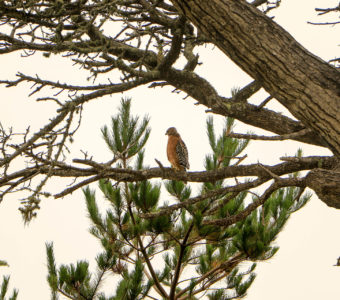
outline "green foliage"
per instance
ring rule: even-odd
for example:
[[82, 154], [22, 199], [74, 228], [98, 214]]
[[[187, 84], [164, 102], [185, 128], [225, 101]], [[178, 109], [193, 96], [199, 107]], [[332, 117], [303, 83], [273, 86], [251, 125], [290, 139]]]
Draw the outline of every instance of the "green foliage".
[[237, 296], [240, 297], [244, 297], [246, 294], [247, 289], [250, 287], [256, 276], [253, 272], [256, 266], [256, 264], [252, 264], [250, 268], [246, 271], [244, 272], [240, 272], [238, 267], [234, 268], [232, 272], [227, 276], [226, 281], [229, 287], [230, 287], [234, 288]]
[[278, 248], [270, 246], [271, 244], [276, 238], [278, 234], [283, 228], [291, 214], [302, 207], [309, 200], [310, 196], [309, 194], [304, 195], [297, 200], [297, 197], [301, 192], [299, 188], [291, 187], [276, 190], [259, 209], [254, 211], [245, 219], [236, 225], [240, 229], [233, 239], [234, 245], [240, 250], [244, 251], [250, 259], [255, 259], [259, 260], [264, 259], [269, 259], [277, 252]]
[[97, 265], [99, 269], [100, 270], [104, 272], [107, 270], [108, 270], [114, 266], [117, 262], [117, 257], [112, 250], [113, 249], [107, 249], [102, 253], [98, 254], [96, 258]]
[[61, 265], [59, 269], [59, 286], [67, 292], [71, 294], [74, 289], [79, 290], [79, 294], [85, 294], [85, 291], [89, 289], [90, 277], [88, 270], [89, 265], [87, 261], [78, 261], [76, 265], [72, 264], [68, 265]]
[[148, 221], [148, 230], [152, 231], [152, 232], [160, 234], [161, 233], [166, 232], [171, 228], [171, 224], [172, 225], [170, 216], [166, 215], [161, 216], [155, 217]]
[[210, 300], [224, 300], [225, 298], [225, 290], [224, 292], [221, 288], [220, 290], [215, 291], [212, 293], [207, 295], [209, 299]]
[[235, 214], [238, 212], [239, 212], [244, 209], [244, 202], [246, 198], [247, 194], [247, 192], [240, 192], [234, 197], [228, 201], [224, 204], [222, 201], [223, 206], [222, 204], [219, 210], [218, 211], [218, 215], [216, 215], [220, 218], [224, 218]]
[[51, 299], [58, 299], [58, 292], [62, 291], [63, 295], [68, 295], [68, 297], [78, 299], [92, 299], [97, 296], [102, 295], [98, 292], [98, 288], [101, 282], [103, 275], [115, 265], [117, 260], [111, 251], [107, 251], [97, 255], [96, 259], [98, 270], [96, 276], [91, 280], [91, 274], [89, 271], [89, 263], [86, 261], [79, 261], [75, 264], [61, 265], [58, 269], [55, 262], [53, 243], [46, 243], [46, 248], [48, 268], [48, 273], [47, 280], [51, 290]]
[[137, 153], [136, 163], [135, 161], [135, 164], [134, 169], [139, 170], [141, 170], [146, 167], [143, 165], [144, 159], [145, 150], [143, 149], [141, 150]]
[[[272, 244], [292, 213], [302, 207], [308, 201], [309, 195], [300, 197], [303, 190], [290, 187], [275, 191], [262, 206], [237, 223], [227, 227], [205, 224], [205, 220], [227, 219], [241, 213], [246, 206], [248, 192], [217, 194], [210, 197], [206, 194], [227, 186], [227, 180], [203, 183], [196, 196], [192, 198], [192, 188], [180, 181], [169, 180], [163, 184], [171, 200], [161, 203], [162, 186], [157, 182], [146, 180], [131, 182], [111, 182], [110, 178], [100, 179], [98, 184], [102, 196], [107, 202], [106, 212], [103, 210], [94, 190], [89, 187], [83, 189], [91, 226], [90, 231], [100, 242], [103, 250], [96, 257], [96, 273], [90, 272], [89, 263], [81, 260], [74, 264], [56, 266], [52, 244], [46, 244], [48, 271], [47, 279], [51, 289], [52, 299], [57, 299], [59, 293], [75, 299], [126, 300], [143, 299], [147, 297], [165, 298], [168, 290], [174, 291], [178, 298], [198, 299], [205, 293], [210, 300], [243, 298], [255, 277], [254, 270], [256, 265], [252, 264], [247, 271], [244, 266], [239, 267], [239, 262], [263, 260], [272, 257], [278, 249]], [[104, 126], [102, 130], [103, 137], [114, 157], [113, 163], [117, 166], [132, 170], [144, 170], [144, 146], [149, 136], [148, 117], [141, 122], [131, 115], [131, 100], [122, 100], [119, 112], [112, 120], [111, 128]], [[227, 137], [234, 125], [234, 120], [227, 117], [221, 134], [216, 135], [212, 118], [207, 119], [207, 130], [211, 151], [205, 160], [206, 169], [212, 171], [239, 163], [239, 156], [249, 142]], [[99, 291], [105, 273], [114, 276], [116, 284], [110, 297]], [[179, 208], [168, 213], [158, 214], [161, 206], [166, 211], [169, 201], [178, 202]], [[190, 271], [188, 275], [184, 275], [187, 267]], [[153, 217], [145, 218], [150, 213]], [[254, 196], [253, 201], [259, 200]]]
[[111, 298], [113, 300], [134, 300], [143, 299], [151, 287], [148, 284], [147, 286], [143, 284], [143, 263], [138, 259], [135, 263], [135, 269], [131, 272], [125, 271], [123, 275], [123, 279], [120, 281], [116, 290], [116, 295]]
[[[205, 156], [205, 169], [208, 171], [216, 170], [231, 165], [232, 160], [238, 159], [240, 155], [247, 146], [250, 140], [241, 140], [233, 138], [227, 136], [228, 133], [231, 132], [234, 126], [234, 119], [230, 118], [225, 118], [224, 125], [221, 134], [216, 137], [214, 122], [212, 117], [209, 117], [206, 122], [207, 128], [207, 132], [208, 138], [212, 153]], [[203, 190], [213, 190], [219, 188], [223, 186], [223, 179], [215, 182], [210, 182], [204, 183]]]
[[7, 262], [2, 260], [0, 260], [0, 266], [8, 266]]
[[58, 299], [58, 293], [57, 295], [58, 287], [58, 275], [56, 267], [54, 254], [53, 247], [53, 243], [46, 243], [47, 261], [48, 273], [47, 280], [51, 290], [51, 299], [55, 300]]
[[240, 155], [247, 146], [250, 140], [240, 140], [233, 138], [228, 137], [227, 133], [231, 132], [234, 125], [234, 119], [230, 118], [226, 118], [222, 132], [216, 139], [213, 117], [209, 117], [206, 122], [207, 126], [207, 132], [210, 145], [213, 153], [206, 156], [205, 163], [206, 170], [214, 170], [220, 168], [225, 167], [230, 165], [232, 159]]
[[132, 200], [139, 209], [143, 212], [151, 211], [155, 208], [158, 203], [158, 202], [160, 195], [160, 185], [154, 185], [152, 184], [148, 181], [143, 181], [138, 183], [129, 185], [130, 189], [131, 198]]
[[[138, 246], [138, 238], [146, 232], [147, 228], [152, 228], [156, 231], [162, 232], [170, 223], [167, 217], [154, 219], [153, 222], [145, 221], [138, 216], [138, 212], [145, 212], [155, 209], [158, 204], [160, 193], [160, 185], [145, 181], [128, 184], [121, 184], [113, 185], [108, 179], [101, 179], [99, 183], [99, 187], [104, 197], [109, 203], [110, 207], [105, 214], [101, 213], [96, 198], [95, 191], [87, 187], [83, 189], [89, 217], [92, 223], [90, 231], [100, 241], [104, 251], [96, 256], [97, 271], [95, 275], [90, 273], [88, 261], [79, 261], [75, 264], [63, 265], [56, 268], [52, 244], [46, 244], [46, 248], [48, 264], [48, 275], [47, 279], [51, 289], [53, 299], [57, 299], [57, 293], [62, 291], [63, 295], [69, 295], [77, 299], [82, 298], [91, 299], [95, 297], [99, 299], [143, 299], [152, 286], [152, 280], [145, 280], [143, 263], [139, 260], [134, 261], [135, 269], [130, 273], [125, 262], [134, 260], [130, 255], [135, 246]], [[144, 152], [143, 148], [150, 134], [148, 126], [149, 118], [144, 118], [140, 123], [138, 117], [131, 116], [131, 99], [121, 100], [121, 106], [117, 115], [113, 117], [110, 130], [106, 125], [102, 129], [102, 135], [108, 147], [114, 155], [117, 166], [128, 167], [130, 160], [136, 156], [134, 169], [143, 169]], [[115, 295], [108, 298], [99, 291], [100, 284], [105, 273], [110, 273], [122, 278], [117, 286]], [[147, 252], [151, 255], [153, 251], [150, 246]]]
[[[3, 279], [0, 288], [0, 300], [7, 300], [6, 293], [7, 295], [8, 289], [10, 278], [10, 276], [3, 276]], [[18, 290], [16, 289], [14, 289], [11, 296], [7, 299], [9, 300], [13, 300], [17, 299], [18, 294]], [[8, 266], [7, 262], [2, 260], [0, 260], [0, 267], [3, 266]]]
[[[76, 265], [72, 264], [68, 265], [61, 265], [58, 270], [55, 265], [55, 261], [53, 251], [53, 244], [46, 244], [48, 264], [48, 280], [52, 293], [52, 299], [57, 299], [57, 291], [63, 291], [63, 295], [68, 295], [77, 299], [79, 298], [92, 299], [97, 296], [99, 299], [115, 299], [120, 300], [124, 299], [128, 300], [139, 299], [143, 299], [150, 289], [152, 285], [149, 281], [145, 286], [144, 281], [143, 270], [144, 268], [142, 262], [139, 260], [135, 262], [135, 269], [131, 272], [129, 272], [124, 268], [119, 269], [119, 263], [116, 257], [112, 251], [106, 251], [97, 255], [96, 259], [98, 270], [95, 277], [97, 278], [91, 280], [91, 276], [89, 270], [89, 265], [87, 261], [78, 261]], [[110, 270], [113, 271], [120, 272], [123, 279], [119, 283], [116, 290], [116, 295], [108, 298], [103, 293], [99, 293], [98, 289], [104, 274]]]
[[[204, 225], [204, 219], [218, 219], [229, 218], [243, 211], [246, 206], [248, 191], [220, 196], [203, 201], [193, 207], [188, 207], [187, 211], [193, 216], [193, 223], [198, 236], [206, 241], [206, 246], [198, 254], [196, 271], [199, 275], [203, 276], [215, 268], [219, 268], [225, 262], [232, 261], [236, 254], [240, 256], [240, 260], [263, 260], [271, 258], [279, 248], [272, 245], [278, 234], [283, 228], [291, 214], [303, 206], [308, 200], [310, 195], [301, 195], [301, 189], [293, 187], [276, 190], [269, 198], [262, 207], [255, 210], [247, 217], [234, 225], [225, 228], [218, 226]], [[226, 134], [231, 131], [234, 124], [232, 119], [226, 119], [222, 134], [217, 137], [211, 117], [207, 121], [207, 133], [212, 153], [206, 156], [205, 165], [207, 170], [214, 170], [231, 165], [231, 160], [235, 158], [246, 148], [247, 142], [229, 138]], [[231, 269], [226, 282], [228, 291], [222, 289], [208, 295], [209, 299], [232, 299], [236, 297], [243, 298], [255, 278], [254, 270], [255, 264], [246, 272], [239, 272], [237, 267]], [[203, 194], [208, 190], [212, 190], [226, 186], [223, 179], [219, 181], [203, 184], [202, 189]], [[168, 189], [171, 194], [175, 195], [180, 199], [180, 193], [174, 193]], [[254, 197], [253, 201], [258, 200]]]
[[83, 192], [85, 196], [87, 208], [91, 221], [96, 225], [98, 229], [104, 230], [105, 228], [105, 224], [102, 217], [100, 213], [97, 205], [95, 199], [95, 192], [90, 190], [90, 189], [91, 188], [87, 187], [83, 189]]
[[18, 295], [18, 290], [14, 289], [11, 295], [8, 299], [6, 296], [7, 292], [8, 292], [8, 288], [10, 277], [11, 276], [3, 276], [3, 279], [0, 288], [0, 300], [16, 300]]
[[253, 282], [256, 276], [252, 271], [254, 270], [256, 265], [253, 263], [249, 270], [245, 272], [239, 272], [239, 268], [234, 268], [232, 272], [226, 277], [225, 281], [227, 288], [225, 289], [220, 289], [211, 293], [207, 295], [210, 300], [226, 300], [245, 297], [248, 289]]
[[118, 114], [111, 119], [111, 128], [109, 129], [107, 125], [102, 128], [102, 134], [105, 141], [108, 147], [114, 155], [121, 158], [128, 159], [132, 157], [142, 150], [147, 141], [150, 134], [150, 129], [148, 128], [149, 118], [145, 116], [139, 125], [139, 117], [131, 117], [131, 99], [122, 99]]
[[181, 181], [170, 180], [165, 183], [165, 187], [169, 194], [170, 194], [178, 199], [178, 200], [183, 201], [187, 200], [190, 197], [191, 193], [191, 188], [192, 187], [188, 186]]

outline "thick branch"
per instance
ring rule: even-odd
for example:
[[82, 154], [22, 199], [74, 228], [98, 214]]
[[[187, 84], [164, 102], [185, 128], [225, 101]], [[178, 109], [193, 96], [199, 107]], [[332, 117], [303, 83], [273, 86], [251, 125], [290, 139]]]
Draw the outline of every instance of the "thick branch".
[[320, 199], [329, 206], [335, 208], [340, 209], [340, 174], [339, 170], [334, 170], [316, 169], [309, 172], [306, 178], [307, 185], [314, 190]]
[[233, 132], [225, 134], [229, 137], [241, 139], [263, 140], [272, 141], [281, 141], [289, 139], [293, 139], [299, 137], [299, 136], [303, 136], [311, 130], [308, 129], [303, 129], [303, 130], [293, 133], [284, 135], [272, 136], [268, 136], [251, 134], [247, 134], [233, 133]]
[[[15, 172], [7, 175], [0, 179], [0, 187], [12, 185], [19, 180], [24, 182], [40, 174], [48, 174], [52, 176], [68, 178], [84, 178], [84, 181], [78, 183], [55, 195], [55, 197], [61, 197], [73, 192], [73, 191], [94, 179], [105, 178], [109, 178], [119, 182], [124, 181], [129, 182], [147, 180], [153, 178], [159, 178], [171, 180], [176, 180], [196, 182], [213, 182], [222, 179], [237, 177], [257, 177], [260, 179], [250, 182], [237, 185], [234, 187], [227, 187], [225, 193], [229, 192], [240, 191], [252, 188], [269, 180], [273, 177], [268, 174], [272, 174], [278, 176], [304, 170], [310, 170], [316, 168], [331, 169], [336, 166], [337, 160], [333, 157], [321, 157], [292, 158], [282, 158], [288, 161], [272, 166], [264, 166], [257, 164], [231, 166], [213, 171], [193, 172], [183, 173], [185, 172], [177, 172], [170, 168], [152, 168], [144, 170], [138, 170], [115, 168], [109, 167], [108, 164], [93, 164], [93, 167], [87, 168], [79, 168], [59, 162], [54, 162], [54, 168], [51, 169], [48, 161], [43, 161], [40, 165]], [[205, 196], [201, 196], [196, 199], [192, 198], [192, 201], [200, 201]]]
[[193, 22], [203, 34], [210, 37], [213, 43], [217, 46], [239, 66], [253, 78], [262, 82], [264, 88], [282, 104], [298, 119], [302, 121], [305, 125], [318, 133], [336, 155], [340, 157], [340, 72], [336, 69], [309, 52], [303, 47], [287, 32], [272, 20], [251, 5], [244, 1], [224, 0], [215, 0], [211, 1], [171, 0], [177, 9]]
[[[221, 179], [237, 177], [251, 177], [249, 176], [267, 177], [268, 173], [258, 164], [231, 166], [212, 171], [185, 172], [178, 172], [169, 167], [162, 170], [159, 168], [152, 168], [144, 170], [135, 170], [129, 169], [113, 168], [103, 165], [103, 168], [76, 168], [72, 166], [64, 164], [64, 166], [56, 167], [52, 172], [53, 176], [66, 177], [77, 177], [92, 176], [101, 173], [103, 177], [110, 178], [117, 181], [140, 181], [155, 178], [161, 178], [171, 180], [185, 180], [193, 182], [213, 182]], [[278, 176], [304, 170], [308, 170], [322, 166], [323, 169], [330, 169], [336, 166], [337, 160], [333, 157], [314, 156], [299, 160], [295, 162], [286, 162], [271, 166], [265, 166], [266, 169]], [[5, 178], [0, 178], [0, 186], [5, 185], [8, 180], [12, 180], [19, 177], [35, 173], [46, 174], [49, 170], [49, 166], [44, 165], [30, 168], [10, 174]]]
[[[257, 106], [244, 101], [244, 97], [242, 97], [242, 101], [236, 101], [220, 96], [210, 83], [195, 73], [172, 69], [172, 70], [167, 73], [166, 80], [177, 88], [182, 90], [199, 102], [211, 109], [211, 112], [218, 114], [235, 118], [247, 124], [264, 129], [279, 135], [284, 135], [294, 133], [302, 130], [306, 127], [302, 123], [294, 120], [281, 114], [265, 108], [259, 109]], [[328, 145], [314, 132], [306, 132], [305, 135], [298, 136], [294, 139], [301, 142], [322, 146]]]

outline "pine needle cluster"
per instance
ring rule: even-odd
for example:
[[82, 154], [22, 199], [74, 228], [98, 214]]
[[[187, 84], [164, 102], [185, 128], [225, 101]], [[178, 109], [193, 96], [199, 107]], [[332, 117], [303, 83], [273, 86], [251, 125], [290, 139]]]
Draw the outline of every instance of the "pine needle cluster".
[[[12, 293], [8, 298], [7, 295], [9, 287], [10, 276], [3, 276], [2, 282], [0, 286], [0, 300], [16, 300], [18, 296], [19, 291], [17, 289], [13, 289]], [[0, 267], [3, 266], [8, 266], [7, 262], [6, 261], [0, 260]]]

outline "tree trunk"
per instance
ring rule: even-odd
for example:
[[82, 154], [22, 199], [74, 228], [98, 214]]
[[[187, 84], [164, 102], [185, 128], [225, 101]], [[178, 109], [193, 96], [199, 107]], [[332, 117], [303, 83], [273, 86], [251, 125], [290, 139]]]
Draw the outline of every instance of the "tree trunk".
[[260, 81], [267, 92], [277, 99], [283, 105], [298, 119], [304, 123], [306, 127], [313, 129], [324, 140], [328, 147], [336, 156], [340, 158], [340, 72], [336, 69], [309, 52], [281, 27], [257, 9], [243, 0], [171, 0], [177, 9], [181, 12], [206, 36], [210, 38], [213, 43], [241, 68], [253, 78]]

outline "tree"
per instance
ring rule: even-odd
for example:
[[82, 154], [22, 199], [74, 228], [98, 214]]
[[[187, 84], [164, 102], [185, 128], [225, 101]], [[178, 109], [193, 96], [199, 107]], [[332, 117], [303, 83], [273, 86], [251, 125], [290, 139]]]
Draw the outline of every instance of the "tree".
[[[184, 179], [183, 175], [168, 170], [152, 169], [133, 174], [122, 174], [108, 168], [103, 176], [101, 164], [86, 160], [73, 159], [77, 163], [82, 163], [90, 167], [85, 170], [74, 165], [66, 164], [62, 160], [67, 144], [77, 129], [71, 129], [75, 119], [87, 103], [103, 96], [121, 92], [150, 83], [152, 87], [170, 85], [184, 92], [215, 113], [235, 118], [243, 122], [279, 134], [272, 139], [290, 139], [330, 148], [337, 156], [337, 136], [332, 134], [322, 135], [317, 121], [301, 115], [308, 109], [290, 109], [295, 105], [286, 105], [288, 94], [293, 103], [308, 103], [308, 95], [300, 95], [297, 90], [323, 91], [316, 87], [296, 87], [290, 78], [298, 78], [294, 73], [283, 75], [282, 80], [262, 74], [248, 71], [256, 80], [240, 90], [231, 98], [220, 96], [211, 84], [194, 72], [199, 60], [193, 51], [199, 45], [218, 42], [206, 38], [207, 32], [196, 31], [183, 15], [177, 13], [176, 8], [163, 1], [97, 1], [93, 3], [78, 1], [44, 1], [40, 3], [19, 1], [5, 1], [0, 4], [3, 31], [0, 35], [2, 42], [0, 53], [4, 54], [22, 50], [27, 56], [41, 51], [47, 57], [53, 54], [62, 54], [90, 72], [90, 78], [97, 80], [110, 73], [109, 83], [101, 83], [85, 86], [73, 85], [30, 76], [19, 72], [15, 81], [5, 80], [0, 82], [10, 87], [16, 86], [26, 81], [34, 85], [33, 95], [48, 87], [58, 91], [52, 96], [38, 98], [39, 101], [54, 101], [58, 112], [44, 128], [32, 134], [28, 129], [20, 143], [8, 144], [15, 134], [5, 128], [1, 129], [3, 175], [0, 185], [4, 188], [1, 195], [23, 189], [32, 191], [21, 210], [26, 219], [31, 219], [39, 205], [39, 196], [50, 194], [42, 188], [50, 178], [57, 176], [76, 178], [84, 175], [87, 179], [55, 195], [61, 197], [84, 185], [106, 176], [119, 180], [123, 178], [128, 181], [158, 177], [166, 179]], [[223, 172], [189, 173], [184, 176], [189, 181], [206, 181], [242, 175], [258, 176], [260, 185], [273, 177], [272, 173], [278, 176], [300, 170], [313, 170], [298, 183], [314, 189], [320, 198], [330, 206], [338, 207], [336, 157], [285, 158], [285, 163], [264, 169], [257, 165], [226, 168]], [[231, 1], [216, 1], [214, 5], [222, 5], [229, 12], [231, 4], [249, 14], [249, 19], [258, 20], [265, 28], [275, 30], [275, 43], [270, 43], [281, 47], [277, 40], [290, 41], [289, 54], [297, 47], [300, 56], [293, 61], [303, 58], [305, 70], [298, 71], [305, 74], [316, 71], [308, 69], [306, 62], [316, 66], [318, 80], [326, 80], [319, 85], [327, 86], [327, 92], [335, 94], [326, 101], [319, 100], [325, 104], [333, 103], [329, 110], [335, 119], [329, 132], [338, 128], [338, 70], [311, 56], [277, 25], [254, 7], [265, 2], [256, 0], [251, 6], [242, 1], [237, 5]], [[285, 104], [299, 120], [295, 120], [265, 108], [265, 102], [274, 97]], [[272, 94], [259, 106], [248, 103], [247, 99], [263, 86]], [[12, 160], [26, 156], [30, 159], [28, 167], [8, 173]], [[283, 88], [284, 75], [296, 95], [291, 95], [284, 89], [285, 99], [273, 89]], [[290, 56], [280, 57], [283, 62], [264, 65], [263, 71], [282, 65], [289, 66]], [[24, 185], [41, 174], [44, 178], [34, 187], [28, 188]], [[258, 55], [268, 50], [268, 55], [278, 53], [269, 47], [256, 47]], [[252, 30], [244, 30], [244, 36], [236, 34], [238, 42], [251, 35]], [[180, 57], [186, 61], [178, 67], [173, 66]], [[258, 59], [254, 56], [254, 62], [247, 65], [255, 66]], [[236, 53], [242, 53], [235, 44]], [[107, 29], [109, 22], [114, 31]], [[256, 65], [256, 72], [260, 72], [261, 68]], [[244, 49], [245, 55], [252, 53]], [[230, 57], [237, 62], [236, 55]], [[174, 1], [177, 8], [181, 3]], [[247, 45], [256, 43], [249, 40]], [[239, 24], [237, 20], [229, 24]], [[305, 84], [315, 84], [309, 80]], [[264, 40], [267, 36], [259, 34]], [[69, 94], [63, 97], [65, 90]], [[228, 41], [234, 39], [226, 37]], [[247, 70], [245, 62], [243, 68]]]
[[[311, 54], [299, 44], [283, 29], [253, 6], [244, 1], [225, 1], [217, 0], [209, 2], [199, 1], [173, 0], [175, 6], [192, 21], [202, 33], [206, 36], [239, 66], [262, 85], [265, 89], [282, 104], [309, 129], [313, 131], [323, 139], [323, 144], [332, 150], [335, 155], [339, 156], [340, 148], [338, 144], [340, 89], [340, 75], [339, 71]], [[287, 45], [290, 45], [287, 52], [282, 49], [287, 49]]]
[[[56, 112], [39, 131], [19, 133], [5, 127], [1, 127], [1, 159], [2, 175], [0, 179], [1, 196], [20, 191], [27, 193], [20, 209], [26, 222], [35, 216], [42, 197], [47, 196], [62, 197], [91, 183], [108, 179], [129, 184], [159, 178], [168, 180], [211, 183], [238, 177], [252, 177], [247, 181], [237, 180], [235, 185], [215, 190], [216, 196], [222, 197], [228, 193], [248, 191], [274, 180], [270, 187], [236, 215], [222, 215], [218, 218], [202, 217], [201, 226], [217, 226], [222, 230], [244, 221], [267, 203], [282, 187], [303, 189], [310, 186], [327, 205], [339, 208], [338, 162], [339, 150], [339, 71], [311, 55], [271, 19], [266, 17], [257, 7], [264, 7], [266, 13], [280, 3], [272, 4], [266, 1], [253, 1], [249, 4], [243, 1], [213, 1], [210, 7], [204, 7], [204, 1], [158, 1], [154, 0], [84, 1], [39, 1], [7, 0], [0, 3], [1, 32], [0, 37], [0, 53], [4, 55], [18, 50], [26, 57], [40, 52], [47, 58], [56, 55], [69, 59], [88, 72], [92, 82], [87, 85], [79, 85], [18, 73], [16, 80], [2, 79], [0, 83], [12, 88], [26, 82], [34, 85], [30, 95], [41, 95], [36, 100], [54, 103]], [[227, 138], [238, 137], [252, 139], [288, 139], [329, 148], [335, 156], [299, 157], [284, 157], [282, 163], [272, 166], [235, 164], [200, 172], [177, 173], [159, 163], [159, 168], [133, 169], [114, 166], [122, 152], [109, 161], [102, 163], [93, 158], [70, 158], [67, 151], [81, 120], [81, 114], [90, 102], [104, 96], [123, 92], [147, 84], [154, 88], [169, 86], [185, 93], [213, 113], [234, 118], [248, 124], [273, 132], [275, 136], [239, 135], [227, 130]], [[213, 85], [195, 72], [196, 67], [201, 63], [198, 55], [199, 47], [206, 44], [216, 45], [254, 79], [250, 84], [238, 90], [229, 98], [219, 94]], [[72, 185], [53, 195], [45, 188], [46, 183], [56, 177], [69, 178]], [[266, 103], [274, 98], [281, 102], [294, 115], [295, 119], [266, 108]], [[248, 99], [263, 87], [269, 94], [268, 98], [258, 105], [251, 104]], [[205, 202], [198, 196], [171, 205], [167, 210], [178, 211], [184, 207], [190, 209], [191, 201]], [[301, 170], [309, 171], [306, 175], [286, 177]], [[144, 215], [139, 217], [160, 217], [161, 211], [153, 215]], [[273, 40], [268, 43], [268, 33]], [[215, 17], [207, 20], [207, 15]], [[208, 13], [214, 7], [214, 13]], [[217, 24], [224, 24], [222, 29]]]
[[[181, 181], [168, 180], [164, 185], [169, 195], [176, 199], [177, 204], [169, 206], [161, 201], [161, 185], [148, 180], [133, 182], [115, 182], [108, 179], [99, 179], [99, 187], [104, 197], [110, 205], [105, 215], [101, 213], [95, 191], [87, 187], [83, 189], [89, 217], [92, 224], [90, 231], [92, 235], [98, 239], [103, 249], [96, 257], [97, 271], [93, 274], [90, 270], [88, 261], [80, 260], [75, 264], [56, 266], [53, 244], [47, 242], [48, 279], [53, 299], [58, 299], [58, 294], [70, 299], [115, 299], [119, 300], [154, 299], [198, 299], [204, 295], [211, 299], [232, 299], [244, 297], [255, 277], [254, 270], [257, 264], [253, 263], [246, 270], [241, 262], [265, 260], [271, 258], [279, 248], [271, 245], [291, 214], [301, 208], [310, 198], [309, 194], [302, 195], [304, 188], [286, 187], [274, 191], [273, 185], [266, 190], [268, 197], [262, 207], [248, 212], [244, 210], [247, 192], [234, 191], [221, 194], [221, 190], [228, 191], [227, 181], [222, 179], [212, 182], [205, 182], [200, 187], [199, 196], [191, 197], [192, 189]], [[101, 131], [109, 150], [116, 158], [114, 165], [122, 170], [127, 169], [131, 172], [146, 169], [144, 162], [144, 148], [149, 136], [148, 117], [139, 122], [138, 117], [133, 117], [130, 112], [131, 100], [122, 100], [118, 115], [112, 117], [111, 127], [104, 126]], [[212, 152], [205, 159], [206, 169], [211, 171], [238, 164], [243, 157], [239, 157], [249, 142], [227, 137], [223, 134], [232, 128], [234, 120], [227, 118], [221, 135], [217, 138], [212, 117], [207, 120], [207, 130]], [[117, 283], [112, 296], [107, 296], [101, 290], [106, 273], [113, 275]], [[240, 220], [233, 225], [221, 228], [217, 226], [204, 224], [204, 219], [213, 220], [227, 217]], [[263, 201], [254, 195], [253, 204]]]
[[[16, 300], [18, 295], [18, 290], [14, 289], [11, 296], [8, 298], [7, 299], [6, 295], [8, 291], [8, 287], [10, 278], [10, 276], [3, 276], [2, 282], [0, 288], [0, 299], [3, 300], [9, 299], [10, 300]], [[8, 264], [4, 261], [0, 260], [0, 267], [3, 266], [8, 266]]]
[[[340, 72], [334, 67], [314, 56], [299, 44], [282, 28], [251, 5], [244, 1], [225, 1], [217, 0], [210, 2], [200, 1], [172, 0], [177, 9], [188, 17], [198, 29], [239, 66], [258, 82], [271, 95], [287, 108], [305, 126], [304, 131], [312, 132], [323, 140], [322, 144], [331, 150], [337, 158], [340, 154], [339, 136], [340, 130], [339, 120], [340, 114]], [[338, 207], [340, 192], [335, 178], [339, 173], [320, 169], [312, 172], [307, 176], [308, 186], [315, 190], [321, 200], [332, 206]], [[219, 106], [226, 107], [223, 101]], [[288, 52], [282, 49], [287, 49], [289, 44]]]

